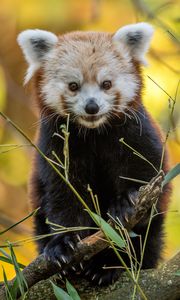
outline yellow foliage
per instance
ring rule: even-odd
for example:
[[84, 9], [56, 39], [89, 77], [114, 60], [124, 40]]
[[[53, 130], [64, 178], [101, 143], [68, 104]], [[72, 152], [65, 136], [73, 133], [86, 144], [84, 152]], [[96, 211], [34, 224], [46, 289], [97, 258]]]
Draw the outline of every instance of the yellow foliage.
[[12, 150], [7, 153], [4, 153], [0, 155], [0, 161], [1, 165], [0, 172], [0, 176], [2, 180], [8, 182], [9, 184], [16, 185], [21, 185], [27, 182], [27, 176], [29, 168], [29, 161], [28, 157], [26, 153], [23, 149], [15, 149], [17, 150]]
[[0, 110], [3, 110], [5, 108], [6, 98], [6, 85], [4, 75], [3, 70], [0, 65]]

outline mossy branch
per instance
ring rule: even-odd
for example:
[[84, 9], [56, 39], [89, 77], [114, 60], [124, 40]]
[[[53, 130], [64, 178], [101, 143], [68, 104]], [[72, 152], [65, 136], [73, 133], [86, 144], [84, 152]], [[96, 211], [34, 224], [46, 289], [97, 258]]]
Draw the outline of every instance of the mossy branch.
[[[158, 269], [141, 270], [139, 278], [139, 284], [144, 292], [148, 300], [171, 300], [180, 300], [180, 278], [177, 273], [180, 268], [180, 251], [172, 259], [165, 263]], [[94, 287], [90, 285], [87, 281], [83, 280], [70, 280], [74, 287], [77, 289], [81, 299], [84, 300], [96, 300], [94, 299], [103, 300], [130, 300], [133, 293], [134, 285], [127, 275], [124, 271], [122, 275], [116, 283], [107, 287]], [[63, 288], [66, 286], [60, 282], [57, 275], [53, 275], [50, 279], [43, 280], [34, 285], [33, 287], [28, 290], [25, 300], [56, 300], [55, 296], [52, 289], [52, 285], [50, 284], [50, 280], [59, 285]], [[134, 299], [139, 300], [141, 299], [138, 293]]]

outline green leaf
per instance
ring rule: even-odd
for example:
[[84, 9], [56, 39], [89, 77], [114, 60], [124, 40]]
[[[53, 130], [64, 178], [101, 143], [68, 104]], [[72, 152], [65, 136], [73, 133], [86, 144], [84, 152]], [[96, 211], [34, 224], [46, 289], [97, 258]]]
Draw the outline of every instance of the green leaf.
[[174, 178], [180, 174], [180, 164], [179, 162], [176, 166], [167, 173], [162, 184], [164, 186], [170, 181]]
[[23, 274], [21, 271], [16, 258], [12, 245], [9, 242], [10, 254], [11, 252], [12, 263], [13, 263], [16, 274], [17, 282], [18, 282], [18, 286], [20, 290], [21, 294], [21, 296], [24, 296], [26, 293], [27, 288], [28, 290], [28, 286]]
[[15, 278], [15, 281], [14, 279], [13, 285], [10, 286], [8, 281], [7, 278], [4, 268], [3, 269], [3, 275], [5, 288], [6, 294], [6, 299], [9, 300], [13, 300], [17, 299], [17, 297], [18, 283], [17, 278]]
[[99, 226], [106, 236], [115, 243], [118, 247], [122, 248], [125, 247], [125, 242], [115, 230], [103, 219], [98, 215], [92, 212], [90, 214], [95, 223]]
[[0, 253], [2, 253], [5, 257], [10, 258], [11, 258], [9, 254], [7, 252], [6, 254], [6, 250], [5, 252], [1, 247], [0, 249]]
[[66, 286], [68, 293], [71, 297], [73, 300], [81, 300], [76, 290], [70, 283], [66, 278]]
[[66, 293], [68, 292], [66, 292], [61, 288], [57, 286], [51, 281], [50, 281], [52, 285], [53, 289], [55, 295], [58, 300], [73, 300], [72, 297], [71, 297]]
[[16, 278], [15, 279], [13, 283], [13, 284], [10, 289], [13, 299], [17, 299], [18, 284], [18, 282]]
[[[0, 253], [4, 254], [3, 255], [2, 257], [0, 254], [0, 261], [2, 261], [13, 265], [12, 259], [10, 255], [4, 251], [1, 247], [0, 249]], [[24, 269], [26, 266], [18, 262], [19, 267], [22, 269]]]
[[176, 271], [175, 275], [178, 276], [180, 276], [180, 270]]
[[[13, 265], [12, 259], [11, 258], [3, 257], [5, 256], [0, 256], [0, 261], [2, 261]], [[20, 263], [18, 263], [19, 267], [22, 269], [26, 268], [24, 267], [26, 266]]]
[[4, 268], [3, 269], [3, 276], [5, 288], [6, 295], [6, 299], [9, 300], [13, 300], [13, 299], [10, 288], [7, 278]]

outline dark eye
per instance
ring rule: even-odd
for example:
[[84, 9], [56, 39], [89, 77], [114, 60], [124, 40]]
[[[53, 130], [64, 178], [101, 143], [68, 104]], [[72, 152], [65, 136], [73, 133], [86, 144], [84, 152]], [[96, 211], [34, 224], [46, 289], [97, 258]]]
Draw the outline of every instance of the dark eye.
[[112, 86], [112, 85], [111, 81], [107, 80], [102, 83], [102, 88], [105, 90], [109, 90]]
[[69, 89], [72, 91], [76, 91], [80, 88], [79, 87], [78, 83], [74, 82], [70, 82], [72, 83], [69, 83]]

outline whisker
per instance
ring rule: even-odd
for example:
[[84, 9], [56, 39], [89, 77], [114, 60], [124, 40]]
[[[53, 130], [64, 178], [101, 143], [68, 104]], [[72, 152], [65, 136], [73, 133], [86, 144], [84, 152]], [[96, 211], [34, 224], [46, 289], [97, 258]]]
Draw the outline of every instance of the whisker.
[[140, 118], [136, 112], [132, 110], [134, 109], [130, 108], [127, 108], [128, 110], [129, 111], [133, 114], [136, 120], [137, 124], [139, 123], [140, 133], [140, 137], [142, 134], [142, 122]]
[[114, 110], [113, 109], [112, 116], [115, 116], [119, 118], [120, 120], [121, 118], [121, 116], [119, 116], [118, 112], [122, 112], [120, 113], [123, 114], [125, 118], [124, 121], [123, 125], [125, 125], [127, 121], [127, 117], [131, 119], [131, 116], [123, 111], [121, 110], [116, 110], [118, 109]]
[[145, 114], [141, 112], [133, 107], [129, 107], [133, 110], [137, 112], [135, 113], [142, 115], [143, 117], [144, 118], [145, 118]]
[[[124, 124], [125, 124], [127, 120], [127, 116], [129, 119], [134, 118], [137, 124], [139, 124], [140, 134], [141, 137], [142, 133], [142, 122], [138, 114], [138, 111], [136, 113], [136, 110], [134, 108], [125, 106], [123, 105], [112, 105], [113, 109], [113, 113], [118, 117], [118, 112], [120, 112], [125, 116], [125, 120]], [[140, 111], [139, 113], [142, 114], [144, 116]], [[127, 112], [128, 110], [128, 114]]]
[[129, 108], [126, 109], [133, 114], [134, 118], [135, 119], [137, 124], [138, 124], [138, 119], [135, 112]]
[[32, 124], [32, 128], [39, 125], [39, 124], [48, 122], [50, 120], [57, 114], [55, 113], [53, 113], [47, 116], [42, 117], [41, 115], [41, 118]]
[[119, 112], [125, 115], [130, 119], [131, 119], [132, 115], [131, 115], [126, 112], [122, 110], [118, 110], [116, 109], [113, 111], [118, 112]]
[[56, 132], [59, 133], [59, 129], [61, 128], [58, 128], [58, 121], [60, 117], [60, 115], [57, 115], [55, 122]]

